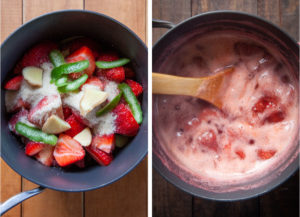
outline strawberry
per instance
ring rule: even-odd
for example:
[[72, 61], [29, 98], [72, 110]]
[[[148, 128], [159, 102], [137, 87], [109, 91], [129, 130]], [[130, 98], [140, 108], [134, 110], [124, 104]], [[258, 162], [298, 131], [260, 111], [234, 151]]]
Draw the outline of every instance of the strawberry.
[[58, 141], [55, 147], [54, 153], [54, 157], [58, 164], [62, 167], [66, 166], [79, 161], [83, 159], [85, 156], [85, 152], [82, 146], [75, 140], [69, 136], [64, 134], [60, 134]]
[[116, 129], [116, 133], [129, 136], [134, 136], [137, 134], [139, 127], [139, 126], [134, 117], [131, 111], [125, 104], [121, 103], [120, 102], [113, 110], [113, 111], [116, 115], [117, 116], [115, 120]]
[[258, 157], [263, 160], [265, 160], [269, 159], [275, 155], [276, 151], [277, 150], [266, 150], [258, 149], [257, 152]]
[[44, 148], [46, 144], [45, 144], [38, 142], [30, 141], [26, 144], [25, 149], [25, 154], [29, 156], [32, 156], [38, 153]]
[[218, 144], [216, 140], [216, 136], [213, 130], [209, 129], [211, 130], [208, 130], [202, 133], [201, 135], [197, 137], [197, 141], [199, 145], [206, 146], [208, 148], [213, 150], [217, 152], [218, 148]]
[[92, 78], [88, 78], [87, 81], [80, 87], [81, 91], [84, 85], [93, 85], [97, 87], [99, 87], [100, 90], [104, 90], [104, 85], [103, 83], [99, 78], [95, 77], [90, 77]]
[[261, 97], [256, 104], [252, 107], [252, 111], [255, 113], [262, 113], [267, 109], [273, 108], [277, 106], [278, 99], [274, 97], [270, 96], [263, 96], [265, 97]]
[[32, 123], [40, 127], [44, 126], [43, 125], [49, 117], [53, 114], [57, 115], [58, 116], [63, 119], [63, 112], [61, 103], [61, 99], [59, 95], [48, 95], [50, 96], [46, 96], [40, 100], [36, 106], [32, 108], [31, 109], [28, 116], [28, 120]]
[[70, 115], [66, 120], [66, 122], [68, 122], [70, 124], [71, 128], [69, 130], [65, 131], [65, 134], [69, 136], [73, 137], [82, 131], [85, 127], [85, 125], [79, 121], [78, 120], [74, 114]]
[[22, 110], [12, 116], [13, 117], [9, 120], [8, 125], [9, 129], [13, 132], [18, 135], [18, 134], [15, 130], [15, 126], [17, 122], [21, 121], [24, 122], [24, 120], [27, 120], [28, 112], [28, 110], [24, 109], [22, 109]]
[[24, 101], [18, 93], [14, 91], [7, 91], [6, 94], [7, 97], [5, 98], [6, 104], [7, 113], [8, 112], [16, 112], [22, 109], [22, 108], [27, 109], [31, 108], [30, 107], [30, 104]]
[[45, 146], [39, 153], [35, 155], [35, 158], [41, 163], [46, 166], [52, 166], [53, 164], [54, 159], [53, 155], [54, 147], [49, 145], [45, 145]]
[[135, 96], [139, 96], [143, 91], [143, 87], [138, 83], [135, 81], [128, 79], [124, 81], [130, 86], [132, 90], [135, 95]]
[[115, 138], [114, 134], [109, 134], [111, 135], [105, 135], [101, 136], [97, 135], [98, 136], [93, 137], [91, 145], [92, 145], [97, 148], [109, 154], [113, 151], [114, 147]]
[[72, 115], [72, 110], [68, 107], [63, 107], [64, 120], [65, 120], [70, 116]]
[[13, 72], [13, 74], [21, 74], [22, 72], [23, 67], [22, 66], [22, 61], [19, 61], [15, 66]]
[[241, 159], [245, 159], [245, 153], [241, 150], [236, 150], [235, 152], [239, 157]]
[[271, 123], [276, 123], [284, 120], [285, 116], [285, 113], [281, 111], [275, 111], [271, 113], [264, 121], [264, 122]]
[[95, 59], [93, 55], [91, 50], [88, 47], [84, 46], [72, 53], [66, 58], [66, 62], [71, 63], [80, 61], [84, 60], [88, 60], [89, 62], [89, 67], [82, 72], [78, 73], [71, 73], [69, 76], [73, 79], [74, 79], [78, 78], [84, 74], [86, 74], [90, 77], [93, 73], [95, 69]]
[[64, 45], [63, 46], [62, 50], [68, 50], [70, 54], [71, 53], [72, 53], [84, 46], [88, 47], [92, 52], [95, 59], [96, 59], [100, 56], [99, 52], [98, 52], [101, 48], [99, 44], [93, 40], [88, 38], [82, 37], [83, 38], [79, 38], [72, 40]]
[[135, 77], [135, 73], [134, 72], [131, 68], [124, 66], [125, 75], [126, 79], [131, 78], [131, 79]]
[[51, 61], [49, 59], [49, 54], [53, 49], [57, 49], [57, 44], [54, 43], [49, 41], [45, 41], [35, 45], [24, 55], [21, 61], [21, 64], [22, 68], [29, 66], [35, 66], [39, 67], [42, 63]]
[[91, 155], [93, 159], [97, 161], [100, 165], [106, 166], [110, 164], [112, 160], [112, 156], [101, 150], [92, 145], [91, 145], [87, 147], [85, 147], [85, 148], [87, 152]]
[[4, 88], [7, 90], [19, 90], [22, 82], [23, 81], [23, 77], [24, 76], [20, 75], [18, 76], [17, 76], [11, 79], [5, 84]]
[[114, 61], [119, 59], [118, 55], [114, 52], [108, 52], [106, 53], [101, 53], [99, 57], [98, 56], [98, 61]]

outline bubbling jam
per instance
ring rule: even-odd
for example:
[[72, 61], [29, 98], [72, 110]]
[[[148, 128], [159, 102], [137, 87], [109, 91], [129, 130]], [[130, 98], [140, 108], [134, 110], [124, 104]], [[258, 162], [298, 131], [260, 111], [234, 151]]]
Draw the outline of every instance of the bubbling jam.
[[298, 88], [297, 79], [274, 49], [266, 47], [262, 44], [245, 36], [239, 36], [229, 33], [210, 33], [188, 43], [180, 48], [171, 58], [167, 58], [160, 69], [161, 72], [183, 76], [198, 77], [211, 75], [227, 67], [233, 66], [235, 69], [225, 89], [220, 93], [224, 103], [221, 110], [199, 99], [191, 97], [158, 95], [154, 97], [154, 130], [162, 148], [171, 161], [194, 178], [211, 186], [218, 186], [226, 184], [243, 182], [248, 179], [252, 179], [266, 172], [283, 161], [285, 157], [294, 146], [298, 131]]

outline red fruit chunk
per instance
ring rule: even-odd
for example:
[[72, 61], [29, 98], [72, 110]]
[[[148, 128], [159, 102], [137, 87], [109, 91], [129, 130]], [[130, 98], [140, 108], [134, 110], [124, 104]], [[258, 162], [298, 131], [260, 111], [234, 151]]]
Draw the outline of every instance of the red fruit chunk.
[[135, 77], [135, 73], [134, 72], [131, 68], [124, 66], [125, 75], [126, 79], [131, 78], [131, 79]]
[[80, 77], [84, 74], [86, 74], [90, 77], [93, 73], [95, 69], [95, 59], [92, 52], [88, 47], [84, 46], [82, 47], [71, 54], [66, 58], [66, 62], [71, 63], [80, 61], [84, 60], [88, 60], [89, 62], [89, 67], [82, 72], [78, 73], [72, 73], [68, 76], [73, 79], [76, 79]]
[[275, 155], [276, 151], [277, 150], [266, 150], [258, 149], [257, 154], [260, 159], [265, 160], [269, 159]]
[[72, 110], [68, 107], [63, 107], [64, 120], [65, 120], [70, 116], [72, 115]]
[[119, 83], [125, 80], [125, 74], [124, 67], [120, 66], [122, 67], [118, 67], [109, 69], [98, 69], [97, 74], [98, 76], [102, 76], [111, 81], [114, 81]]
[[22, 72], [23, 67], [22, 66], [22, 61], [19, 61], [14, 68], [13, 73], [16, 74], [21, 74]]
[[97, 135], [98, 136], [93, 137], [91, 145], [109, 154], [113, 151], [114, 147], [114, 141], [115, 139], [114, 134], [110, 134], [112, 135], [105, 135], [101, 136]]
[[53, 49], [57, 49], [57, 45], [55, 43], [47, 41], [46, 41], [38, 44], [33, 47], [26, 53], [22, 59], [22, 68], [29, 66], [35, 66], [39, 67], [42, 63], [51, 61], [49, 59], [49, 54]]
[[113, 111], [116, 115], [117, 116], [115, 121], [116, 129], [116, 133], [129, 136], [134, 136], [137, 134], [139, 127], [139, 126], [134, 117], [131, 111], [125, 104], [121, 103], [122, 104], [118, 104], [113, 110]]
[[276, 112], [272, 112], [264, 121], [264, 122], [271, 123], [276, 123], [284, 120], [285, 116], [285, 113], [281, 111], [274, 111]]
[[92, 78], [88, 78], [86, 82], [82, 85], [80, 89], [82, 89], [84, 85], [95, 85], [93, 86], [99, 87], [100, 90], [104, 90], [104, 85], [103, 83], [99, 78], [95, 77], [90, 77]]
[[252, 107], [252, 111], [255, 113], [261, 113], [265, 111], [267, 109], [273, 108], [277, 106], [278, 99], [274, 97], [267, 96], [263, 96], [265, 97], [260, 98], [256, 104]]
[[24, 76], [20, 75], [18, 76], [17, 76], [11, 79], [5, 84], [4, 88], [7, 90], [19, 90], [22, 82], [23, 81], [23, 77]]
[[32, 123], [40, 127], [44, 126], [43, 125], [50, 116], [54, 114], [63, 119], [63, 112], [61, 104], [61, 99], [59, 95], [49, 95], [51, 96], [46, 96], [41, 100], [39, 102], [36, 106], [31, 109], [28, 116], [28, 120]]
[[197, 141], [198, 139], [198, 144], [204, 146], [217, 152], [218, 146], [216, 139], [216, 136], [213, 130], [209, 129], [211, 130], [208, 130], [203, 133], [199, 136], [198, 135]]
[[143, 91], [143, 87], [138, 83], [132, 80], [128, 79], [125, 81], [129, 86], [130, 86], [132, 90], [135, 95], [135, 96], [139, 96]]
[[75, 116], [74, 114], [70, 115], [66, 120], [66, 122], [72, 127], [69, 130], [65, 131], [65, 134], [69, 136], [73, 137], [82, 131], [85, 127], [85, 125], [79, 121], [78, 120]]
[[99, 61], [114, 61], [119, 59], [118, 55], [116, 53], [112, 52], [107, 52], [109, 53], [103, 53], [99, 55], [98, 60]]
[[241, 150], [236, 150], [235, 152], [239, 157], [241, 159], [245, 159], [245, 155], [246, 156], [244, 152]]
[[85, 152], [81, 145], [75, 140], [73, 139], [69, 136], [64, 134], [60, 134], [58, 141], [55, 147], [54, 153], [54, 157], [58, 164], [62, 167], [66, 166], [81, 160], [85, 157]]
[[25, 154], [29, 156], [32, 156], [40, 152], [40, 151], [47, 145], [39, 142], [30, 141], [26, 144], [25, 149]]
[[113, 158], [112, 157], [112, 156], [101, 150], [97, 148], [92, 145], [89, 146], [85, 148], [87, 152], [91, 155], [91, 157], [95, 160], [101, 165], [106, 166], [110, 164]]
[[35, 155], [35, 158], [41, 163], [46, 166], [52, 166], [53, 164], [54, 159], [53, 155], [54, 147], [49, 145], [45, 145], [45, 146], [39, 153]]
[[16, 134], [19, 134], [15, 131], [15, 127], [16, 123], [23, 120], [27, 120], [28, 112], [26, 109], [22, 109], [22, 110], [12, 116], [12, 117], [8, 123], [8, 126], [10, 130]]

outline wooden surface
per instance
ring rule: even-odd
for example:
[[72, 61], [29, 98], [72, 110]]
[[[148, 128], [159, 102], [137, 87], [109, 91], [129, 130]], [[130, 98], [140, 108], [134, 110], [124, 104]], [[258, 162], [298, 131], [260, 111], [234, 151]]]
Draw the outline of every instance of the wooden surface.
[[[194, 197], [181, 191], [165, 180], [153, 169], [153, 217], [237, 217], [295, 217], [299, 216], [299, 171], [286, 182], [274, 190], [262, 196], [253, 199], [236, 202], [215, 202]], [[280, 26], [284, 29], [294, 38], [299, 41], [299, 0], [192, 0], [188, 1], [176, 0], [153, 0], [153, 18], [167, 20], [176, 23], [183, 21], [185, 19], [203, 12], [215, 10], [238, 10], [258, 15], [267, 19]], [[153, 29], [153, 44], [168, 30], [163, 29]]]
[[[69, 193], [47, 190], [41, 194], [24, 202], [20, 205], [7, 212], [3, 217], [70, 217], [93, 217], [97, 216], [114, 217], [118, 216], [127, 217], [143, 217], [147, 216], [147, 159], [144, 159], [141, 164], [126, 176], [117, 182], [107, 187], [96, 190], [83, 193]], [[124, 1], [114, 0], [19, 0], [1, 0], [1, 42], [13, 31], [22, 24], [37, 16], [51, 11], [63, 9], [85, 9], [100, 12], [110, 16], [118, 20], [126, 25], [131, 29], [146, 43], [146, 0], [128, 0]], [[7, 166], [5, 162], [1, 159], [1, 202], [22, 191], [34, 188], [36, 185], [22, 178]]]

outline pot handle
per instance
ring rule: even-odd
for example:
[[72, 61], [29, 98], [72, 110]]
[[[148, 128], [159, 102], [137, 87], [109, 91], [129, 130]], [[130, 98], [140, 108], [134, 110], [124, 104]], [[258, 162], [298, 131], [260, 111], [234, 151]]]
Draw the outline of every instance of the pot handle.
[[1, 216], [7, 212], [9, 210], [23, 201], [32, 197], [38, 194], [42, 193], [45, 188], [41, 186], [38, 186], [40, 187], [28, 191], [22, 192], [10, 198], [4, 202], [0, 204], [0, 216]]
[[156, 19], [152, 19], [152, 27], [155, 28], [166, 28], [170, 29], [176, 26], [175, 25], [175, 24], [172, 23], [168, 21], [160, 20]]

